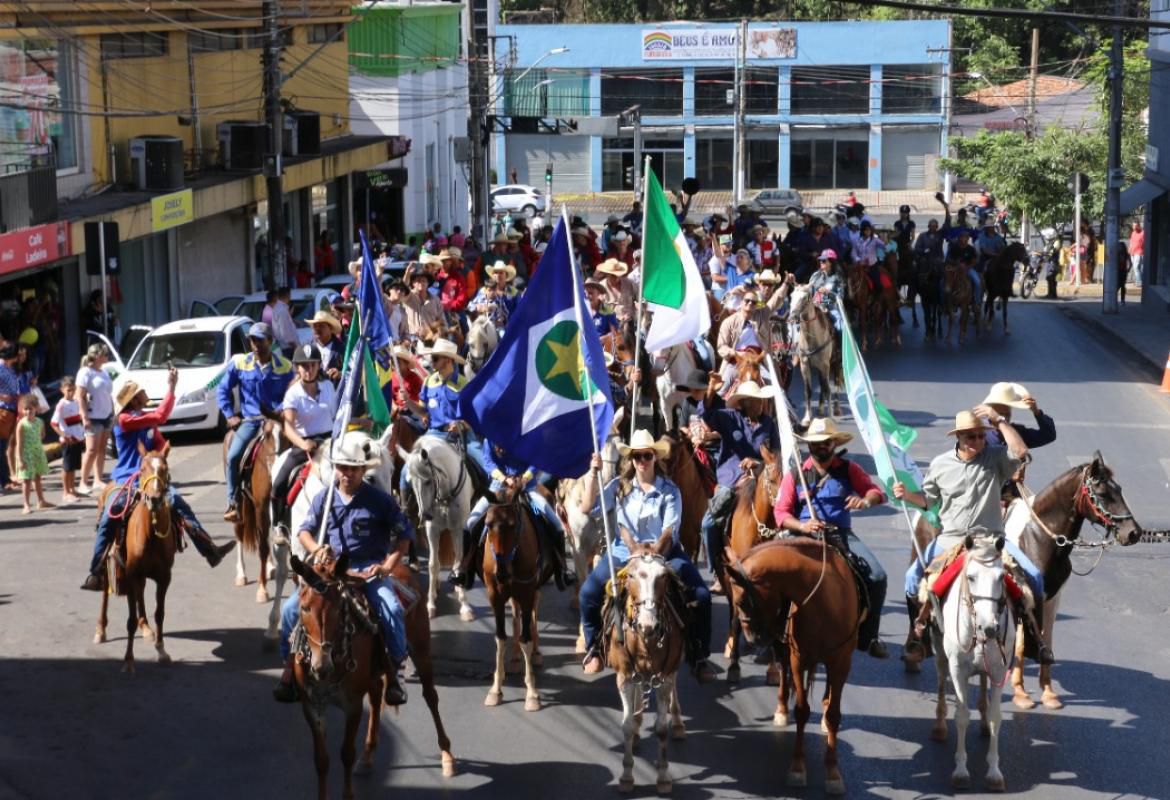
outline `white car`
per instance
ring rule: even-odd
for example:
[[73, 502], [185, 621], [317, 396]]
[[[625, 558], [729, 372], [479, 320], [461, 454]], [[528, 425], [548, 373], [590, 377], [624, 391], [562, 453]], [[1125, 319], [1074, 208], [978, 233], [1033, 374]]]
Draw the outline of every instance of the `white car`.
[[114, 383], [115, 394], [127, 380], [133, 380], [148, 394], [148, 409], [157, 407], [165, 394], [168, 368], [172, 364], [177, 369], [176, 404], [166, 425], [160, 429], [164, 432], [202, 430], [224, 430], [224, 421], [218, 407], [214, 383], [227, 368], [232, 356], [250, 352], [247, 331], [253, 320], [244, 316], [212, 316], [171, 322], [151, 330], [139, 344]]
[[530, 217], [546, 211], [547, 200], [544, 194], [539, 190], [531, 186], [515, 184], [498, 187], [490, 192], [493, 213], [504, 211], [515, 212], [520, 212]]
[[[333, 297], [340, 292], [328, 287], [290, 289], [290, 313], [297, 327], [298, 344], [308, 343], [313, 337], [307, 321], [319, 310], [330, 311]], [[254, 321], [262, 321], [263, 310], [266, 302], [266, 292], [255, 292], [248, 295], [235, 295], [223, 297], [213, 303], [197, 300], [192, 302], [190, 312], [192, 318], [204, 319], [212, 316], [227, 315], [248, 317]]]

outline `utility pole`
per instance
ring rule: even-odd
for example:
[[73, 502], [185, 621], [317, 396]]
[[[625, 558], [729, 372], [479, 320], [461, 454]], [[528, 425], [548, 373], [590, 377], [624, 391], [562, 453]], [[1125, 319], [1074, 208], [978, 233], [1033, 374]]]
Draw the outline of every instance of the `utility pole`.
[[[632, 114], [634, 155], [633, 170], [633, 189], [636, 200], [639, 196], [643, 178], [643, 141], [640, 104], [629, 109]], [[665, 183], [665, 175], [661, 178]]]
[[285, 285], [287, 277], [285, 246], [286, 237], [283, 210], [282, 149], [283, 127], [282, 123], [280, 58], [281, 50], [281, 35], [278, 17], [280, 0], [264, 0], [261, 4], [265, 45], [263, 51], [265, 117], [269, 128], [269, 146], [264, 168], [267, 192], [268, 212], [268, 261], [263, 267], [265, 289], [273, 289]]
[[[1028, 99], [1026, 115], [1027, 135], [1029, 139], [1035, 139], [1039, 133], [1037, 127], [1037, 89], [1039, 58], [1039, 28], [1032, 28], [1031, 59], [1028, 86]], [[1021, 216], [1020, 237], [1026, 246], [1030, 248], [1030, 222], [1025, 211]]]
[[488, 179], [484, 169], [484, 130], [487, 124], [484, 103], [486, 96], [482, 89], [483, 83], [483, 66], [480, 56], [480, 49], [473, 24], [467, 45], [468, 61], [469, 96], [471, 113], [468, 127], [470, 151], [469, 155], [472, 232], [486, 249], [491, 225], [485, 227], [485, 214], [483, 206], [483, 186]]
[[734, 171], [733, 181], [734, 195], [733, 202], [737, 204], [742, 201], [746, 192], [746, 185], [744, 165], [746, 161], [745, 148], [745, 97], [746, 93], [745, 89], [747, 66], [746, 61], [747, 19], [741, 19], [738, 41], [736, 100], [736, 108], [734, 140]]
[[[1105, 213], [1105, 261], [1102, 273], [1103, 289], [1102, 312], [1108, 314], [1118, 313], [1118, 263], [1120, 242], [1119, 237], [1120, 196], [1122, 177], [1121, 153], [1123, 84], [1124, 73], [1122, 33], [1120, 24], [1114, 24], [1112, 33], [1111, 60], [1109, 76], [1110, 88], [1109, 123], [1109, 145], [1106, 184]], [[1115, 16], [1121, 16], [1125, 10], [1123, 0], [1115, 0]]]

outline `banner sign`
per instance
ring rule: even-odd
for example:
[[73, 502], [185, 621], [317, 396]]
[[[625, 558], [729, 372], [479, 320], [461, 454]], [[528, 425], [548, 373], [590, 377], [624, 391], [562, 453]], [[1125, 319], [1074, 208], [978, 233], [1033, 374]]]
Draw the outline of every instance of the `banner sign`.
[[152, 231], [157, 232], [189, 223], [195, 219], [192, 190], [187, 189], [181, 191], [152, 198], [151, 205], [151, 212]]
[[7, 274], [49, 263], [69, 256], [72, 254], [69, 223], [57, 222], [27, 228], [0, 235], [0, 274]]
[[[642, 34], [642, 61], [683, 60], [734, 60], [738, 57], [739, 39], [739, 28], [672, 28], [643, 29]], [[747, 59], [790, 59], [796, 56], [796, 29], [774, 29], [748, 30]]]

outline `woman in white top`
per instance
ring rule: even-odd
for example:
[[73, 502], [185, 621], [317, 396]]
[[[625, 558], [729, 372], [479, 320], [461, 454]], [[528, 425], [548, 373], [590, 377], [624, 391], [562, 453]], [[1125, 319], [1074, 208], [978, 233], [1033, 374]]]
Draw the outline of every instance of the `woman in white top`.
[[106, 488], [102, 478], [108, 443], [112, 428], [114, 412], [112, 383], [110, 377], [102, 368], [109, 359], [109, 351], [102, 343], [91, 344], [81, 361], [81, 366], [76, 377], [77, 397], [85, 433], [85, 451], [76, 493], [80, 495], [89, 495], [91, 490], [87, 485], [92, 469], [93, 478], [92, 489], [99, 492]]
[[318, 445], [331, 435], [338, 404], [338, 396], [331, 382], [320, 379], [321, 354], [316, 344], [310, 343], [296, 348], [292, 360], [296, 367], [298, 379], [292, 383], [286, 392], [282, 406], [283, 434], [292, 445], [292, 449], [281, 461], [281, 465], [273, 482], [274, 524], [285, 522], [289, 478], [308, 460]]

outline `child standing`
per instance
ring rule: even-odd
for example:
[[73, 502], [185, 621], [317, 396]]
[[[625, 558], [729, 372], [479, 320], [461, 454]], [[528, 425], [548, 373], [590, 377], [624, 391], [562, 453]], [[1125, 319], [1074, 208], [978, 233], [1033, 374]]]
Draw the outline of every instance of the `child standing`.
[[22, 512], [25, 516], [33, 512], [30, 503], [32, 490], [35, 486], [38, 502], [37, 509], [41, 511], [55, 506], [45, 500], [43, 489], [42, 478], [49, 471], [43, 444], [44, 427], [42, 421], [36, 416], [37, 400], [32, 394], [25, 394], [20, 397], [18, 406], [21, 417], [16, 429], [15, 439], [16, 467], [16, 478], [21, 481], [24, 506]]
[[50, 422], [51, 427], [59, 436], [62, 446], [62, 470], [63, 488], [62, 503], [67, 504], [79, 501], [80, 497], [75, 491], [75, 475], [81, 464], [84, 451], [84, 427], [80, 413], [80, 408], [75, 396], [76, 388], [74, 378], [67, 376], [61, 379], [62, 399], [58, 402]]

